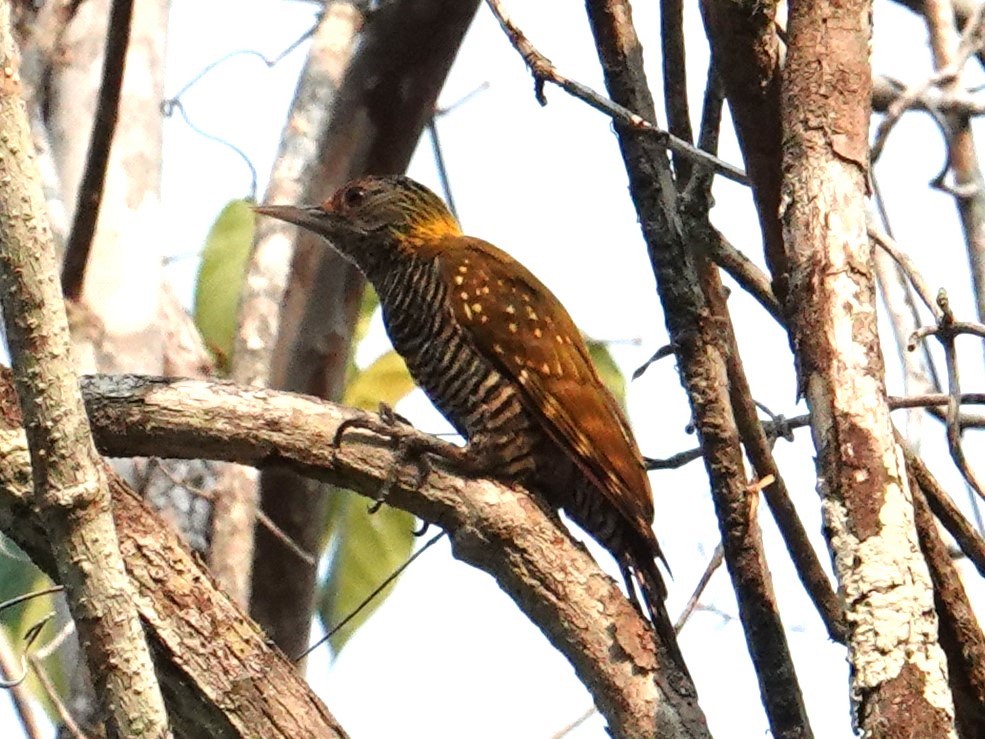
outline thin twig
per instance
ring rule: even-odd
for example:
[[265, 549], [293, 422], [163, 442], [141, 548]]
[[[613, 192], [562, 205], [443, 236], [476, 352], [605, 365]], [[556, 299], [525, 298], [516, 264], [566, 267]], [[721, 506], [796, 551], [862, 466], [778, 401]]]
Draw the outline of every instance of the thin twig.
[[434, 118], [441, 118], [453, 112], [470, 101], [477, 95], [488, 90], [490, 85], [488, 81], [484, 81], [475, 88], [458, 99], [454, 102], [446, 106], [437, 108], [434, 114]]
[[453, 103], [443, 108], [437, 108], [427, 124], [427, 129], [444, 199], [455, 218], [459, 218], [450, 181], [437, 127], [437, 120], [453, 112], [468, 102], [476, 95], [488, 89], [490, 83], [486, 81]]
[[[23, 681], [19, 681], [9, 687], [10, 695], [25, 736], [31, 739], [40, 739], [44, 735], [32, 704], [29, 692]], [[14, 663], [15, 657], [5, 634], [0, 633], [0, 683], [8, 684], [13, 681], [15, 669]]]
[[26, 679], [28, 674], [27, 663], [27, 655], [31, 647], [38, 637], [43, 629], [51, 619], [55, 617], [55, 612], [50, 612], [31, 625], [26, 631], [23, 637], [24, 645], [23, 644], [24, 653], [21, 658], [20, 676], [14, 676], [14, 670], [5, 668], [8, 678], [4, 679], [0, 679], [0, 689], [12, 689], [20, 687]]
[[771, 315], [782, 326], [785, 322], [782, 310], [773, 290], [770, 279], [756, 264], [727, 240], [725, 236], [719, 233], [717, 242], [713, 242], [710, 257], [717, 265], [723, 269]]
[[[910, 394], [921, 392], [941, 392], [941, 385], [934, 359], [927, 344], [923, 345], [919, 356], [908, 350], [909, 340], [912, 333], [922, 322], [913, 285], [907, 271], [883, 248], [876, 248], [872, 254], [876, 279], [892, 326], [894, 339], [903, 373], [905, 391]], [[881, 227], [887, 237], [893, 238], [892, 228], [877, 176], [874, 170], [870, 170], [869, 175], [875, 208]], [[907, 419], [907, 434], [909, 438], [919, 438], [921, 426], [925, 419], [924, 414], [910, 413]], [[867, 227], [876, 226], [876, 215], [871, 207], [867, 211]], [[874, 246], [879, 246], [879, 240], [873, 240]]]
[[449, 209], [454, 217], [458, 220], [458, 214], [454, 199], [436, 123], [437, 114], [427, 122], [427, 131], [432, 147], [433, 158], [436, 166], [444, 198]]
[[161, 102], [161, 113], [165, 118], [169, 118], [176, 112], [180, 115], [186, 126], [199, 136], [207, 140], [220, 145], [234, 153], [245, 165], [249, 171], [250, 181], [248, 196], [251, 200], [255, 200], [257, 191], [258, 175], [256, 168], [247, 152], [222, 136], [210, 133], [197, 125], [193, 122], [180, 99], [176, 98]]
[[[946, 427], [949, 450], [954, 461], [965, 480], [981, 498], [985, 498], [985, 492], [969, 464], [961, 442], [961, 429], [959, 423], [960, 401], [960, 379], [957, 360], [957, 354], [954, 339], [956, 334], [949, 332], [938, 335], [944, 348], [949, 390], [949, 402], [947, 408], [947, 422]], [[952, 318], [945, 295], [942, 290], [940, 304], [946, 319]]]
[[[318, 557], [307, 551], [291, 538], [261, 510], [256, 509], [256, 520], [263, 526], [289, 550], [303, 562], [310, 566], [315, 565]], [[176, 486], [186, 490], [193, 495], [214, 502], [215, 496], [212, 491], [208, 491], [178, 478], [159, 458], [154, 458], [158, 469]]]
[[677, 469], [693, 461], [701, 459], [703, 455], [701, 447], [677, 453], [666, 458], [658, 458], [644, 457], [645, 467], [648, 471], [670, 469]]
[[971, 333], [985, 337], [985, 326], [975, 324], [955, 322], [945, 290], [939, 290], [937, 301], [941, 316], [937, 326], [923, 327], [914, 332], [910, 345], [911, 351], [918, 341], [930, 335], [936, 336], [944, 349], [948, 380], [948, 398], [946, 424], [948, 445], [953, 460], [967, 483], [980, 497], [985, 498], [985, 494], [964, 453], [961, 441], [960, 406], [962, 398], [960, 390], [960, 380], [955, 343], [956, 336], [961, 333]]
[[[717, 156], [722, 113], [725, 96], [724, 89], [719, 78], [715, 64], [714, 58], [710, 58], [708, 66], [699, 128], [698, 149]], [[706, 207], [710, 200], [714, 178], [712, 170], [704, 169], [684, 180], [686, 184], [681, 198], [685, 208], [692, 204], [696, 208]], [[686, 97], [683, 104], [686, 112], [687, 104]], [[675, 159], [675, 169], [678, 169], [678, 163]], [[686, 130], [690, 136], [690, 127]]]
[[707, 565], [692, 594], [677, 620], [675, 624], [675, 631], [680, 633], [687, 622], [697, 607], [701, 597], [715, 571], [720, 567], [723, 561], [723, 547], [719, 541]]
[[907, 277], [928, 309], [936, 320], [940, 319], [941, 314], [931, 291], [918, 268], [910, 257], [889, 234], [874, 224], [870, 218], [867, 224], [868, 236], [894, 260]]
[[897, 438], [904, 453], [909, 474], [916, 481], [926, 498], [933, 513], [957, 543], [959, 548], [975, 567], [981, 576], [985, 578], [985, 541], [955, 506], [948, 493], [943, 489], [922, 460], [898, 433]]
[[61, 629], [46, 642], [38, 646], [33, 652], [33, 656], [40, 660], [44, 660], [59, 649], [66, 641], [70, 637], [76, 633], [74, 621], [70, 619], [66, 619], [63, 624]]
[[444, 536], [446, 532], [442, 531], [432, 537], [389, 575], [360, 602], [352, 611], [320, 638], [310, 645], [295, 658], [294, 662], [299, 662], [338, 632], [373, 601], [384, 590], [391, 584], [422, 554]]
[[[687, 69], [685, 51], [683, 23], [683, 0], [660, 0], [661, 55], [663, 76], [664, 104], [670, 134], [690, 144], [693, 140], [690, 118], [687, 85]], [[673, 164], [676, 178], [682, 183], [687, 183], [691, 176], [691, 159], [675, 153], [673, 157]], [[718, 147], [698, 145], [700, 149], [714, 155]], [[713, 93], [715, 85], [707, 85], [706, 94]]]
[[939, 338], [946, 336], [953, 338], [961, 334], [968, 334], [976, 336], [980, 338], [985, 338], [985, 325], [977, 322], [957, 321], [949, 321], [946, 326], [927, 326], [919, 328], [912, 335], [910, 346], [911, 350], [915, 349], [918, 342], [929, 336], [936, 336]]
[[653, 363], [670, 356], [674, 355], [674, 349], [672, 345], [664, 345], [657, 350], [651, 357], [633, 371], [631, 379], [635, 380], [642, 376], [649, 368]]
[[226, 54], [205, 66], [180, 88], [167, 102], [177, 101], [216, 69], [232, 59], [244, 56], [259, 59], [268, 69], [272, 69], [315, 33], [320, 24], [316, 23], [306, 30], [286, 47], [271, 58], [253, 49], [242, 49], [230, 52]]
[[66, 299], [77, 301], [81, 295], [88, 260], [94, 237], [104, 189], [111, 146], [117, 124], [122, 85], [130, 36], [133, 0], [113, 0], [109, 21], [98, 104], [93, 121], [86, 166], [79, 188], [72, 228], [67, 242], [62, 272], [62, 290]]
[[564, 727], [552, 735], [550, 739], [562, 739], [568, 735], [597, 713], [597, 708], [594, 706], [589, 706], [581, 715]]
[[[918, 395], [900, 397], [890, 396], [889, 401], [891, 410], [919, 408], [925, 408], [933, 406], [946, 406], [950, 400], [950, 396], [942, 393], [930, 393]], [[958, 397], [960, 404], [985, 404], [985, 393], [962, 393]]]
[[985, 3], [978, 8], [974, 16], [965, 27], [955, 59], [922, 82], [908, 88], [890, 105], [886, 115], [877, 128], [870, 156], [872, 163], [876, 162], [884, 148], [888, 136], [905, 111], [920, 103], [928, 89], [945, 85], [957, 79], [968, 58], [980, 50], [985, 39]]
[[59, 585], [31, 592], [17, 596], [6, 601], [0, 602], [0, 612], [7, 609], [21, 604], [36, 598], [51, 594], [63, 592], [64, 588]]
[[55, 709], [61, 725], [74, 739], [89, 739], [85, 733], [74, 720], [71, 713], [62, 701], [55, 687], [39, 659], [32, 655], [28, 657], [29, 664], [47, 698]]
[[[904, 102], [909, 103], [908, 110], [923, 111], [943, 117], [951, 115], [969, 118], [985, 115], [985, 100], [975, 96], [969, 91], [960, 89], [944, 90], [937, 86], [930, 86], [915, 98]], [[891, 106], [908, 92], [906, 86], [901, 82], [886, 75], [874, 75], [873, 80], [873, 113], [888, 113]]]
[[600, 95], [587, 86], [561, 75], [551, 62], [537, 50], [506, 13], [499, 0], [485, 0], [514, 47], [522, 57], [533, 75], [535, 84], [535, 95], [542, 106], [547, 103], [543, 92], [545, 82], [550, 82], [560, 87], [573, 96], [630, 128], [654, 134], [659, 145], [702, 166], [710, 168], [726, 178], [741, 184], [748, 185], [748, 177], [741, 169], [705, 152], [659, 128], [639, 115], [611, 100]]
[[[951, 400], [948, 394], [931, 393], [905, 397], [889, 396], [888, 401], [890, 410], [898, 410], [920, 408], [930, 409], [934, 407], [947, 406]], [[644, 457], [645, 465], [647, 470], [677, 469], [702, 457], [701, 448], [692, 448], [664, 458]], [[791, 417], [777, 416], [783, 423], [766, 420], [760, 421], [769, 437], [789, 438], [789, 431], [808, 426], [810, 417], [807, 413]], [[963, 393], [958, 397], [961, 404], [985, 404], [985, 393]], [[959, 424], [963, 427], [967, 427], [967, 422], [963, 420]]]

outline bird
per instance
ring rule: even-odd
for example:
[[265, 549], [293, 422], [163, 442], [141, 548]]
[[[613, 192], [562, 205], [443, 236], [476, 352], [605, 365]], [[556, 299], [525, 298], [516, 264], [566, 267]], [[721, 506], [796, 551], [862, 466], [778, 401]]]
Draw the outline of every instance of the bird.
[[639, 448], [618, 402], [602, 383], [580, 331], [557, 297], [529, 270], [495, 245], [464, 234], [456, 218], [434, 192], [407, 176], [365, 176], [342, 186], [325, 202], [317, 206], [259, 205], [256, 213], [285, 221], [317, 234], [361, 271], [377, 291], [388, 336], [418, 385], [467, 442], [461, 453], [474, 471], [520, 485], [565, 514], [613, 555], [619, 565], [630, 599], [638, 606], [637, 586], [664, 652], [687, 671], [664, 602], [667, 591], [656, 559], [664, 559], [653, 528], [653, 495]]

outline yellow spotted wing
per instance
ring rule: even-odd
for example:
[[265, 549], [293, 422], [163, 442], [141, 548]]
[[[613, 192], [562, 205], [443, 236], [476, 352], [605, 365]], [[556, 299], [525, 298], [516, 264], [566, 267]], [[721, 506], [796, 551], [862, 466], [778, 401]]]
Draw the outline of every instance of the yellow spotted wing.
[[528, 270], [497, 247], [480, 240], [462, 236], [451, 236], [429, 243], [451, 292], [452, 305], [458, 320], [469, 327], [476, 349], [521, 387], [527, 408], [540, 418], [546, 431], [636, 530], [658, 551], [652, 530], [653, 498], [640, 453], [619, 405], [598, 377], [581, 334], [560, 301]]

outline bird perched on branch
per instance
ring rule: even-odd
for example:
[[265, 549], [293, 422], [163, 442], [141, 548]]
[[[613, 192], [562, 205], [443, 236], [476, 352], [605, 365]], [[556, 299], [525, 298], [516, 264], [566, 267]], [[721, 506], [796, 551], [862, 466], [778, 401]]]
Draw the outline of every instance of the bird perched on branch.
[[334, 248], [356, 265], [377, 290], [389, 337], [418, 384], [467, 441], [463, 454], [474, 471], [524, 486], [566, 514], [610, 552], [620, 565], [631, 599], [636, 600], [634, 583], [642, 592], [650, 618], [667, 653], [685, 669], [663, 601], [667, 593], [655, 560], [662, 555], [652, 528], [654, 502], [642, 458], [623, 413], [598, 376], [580, 333], [559, 300], [527, 269], [495, 246], [463, 234], [457, 221], [435, 193], [405, 176], [366, 177], [345, 185], [320, 207], [259, 206], [256, 212], [290, 222], [326, 238]]

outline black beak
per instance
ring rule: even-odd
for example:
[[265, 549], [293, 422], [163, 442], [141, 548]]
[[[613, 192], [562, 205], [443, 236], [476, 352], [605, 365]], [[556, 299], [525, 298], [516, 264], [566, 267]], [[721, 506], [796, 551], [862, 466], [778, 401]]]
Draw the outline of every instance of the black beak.
[[285, 205], [261, 205], [253, 207], [256, 213], [276, 218], [315, 232], [323, 234], [335, 224], [336, 217], [317, 206], [304, 206], [300, 207]]

